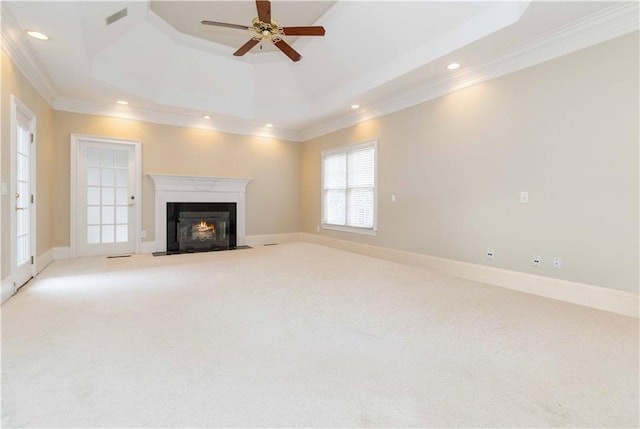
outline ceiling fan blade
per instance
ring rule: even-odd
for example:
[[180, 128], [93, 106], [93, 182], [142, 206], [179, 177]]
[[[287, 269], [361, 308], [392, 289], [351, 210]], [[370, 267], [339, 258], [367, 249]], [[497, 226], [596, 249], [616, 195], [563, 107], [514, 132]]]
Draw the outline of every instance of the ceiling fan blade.
[[296, 51], [288, 44], [284, 41], [284, 40], [280, 39], [278, 40], [273, 42], [275, 46], [279, 49], [293, 61], [296, 62], [300, 60], [302, 58], [300, 54]]
[[325, 31], [324, 27], [320, 26], [307, 26], [305, 27], [283, 27], [282, 29], [285, 35], [292, 36], [325, 36]]
[[249, 26], [243, 25], [234, 24], [218, 22], [212, 21], [204, 20], [200, 22], [202, 23], [200, 24], [215, 26], [230, 28], [245, 30], [247, 30]]
[[271, 24], [271, 6], [269, 0], [256, 0], [256, 4], [258, 15], [259, 20], [264, 23]]
[[235, 56], [243, 56], [257, 44], [259, 43], [259, 40], [253, 39], [251, 39], [232, 54]]

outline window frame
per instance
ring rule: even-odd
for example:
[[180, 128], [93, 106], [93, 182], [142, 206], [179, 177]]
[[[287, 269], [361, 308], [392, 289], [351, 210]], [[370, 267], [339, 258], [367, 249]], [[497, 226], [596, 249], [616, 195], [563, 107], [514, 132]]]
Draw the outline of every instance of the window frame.
[[[367, 235], [377, 235], [378, 227], [377, 228], [378, 188], [378, 139], [372, 139], [360, 143], [350, 144], [325, 150], [321, 152], [321, 168], [320, 175], [321, 205], [320, 222], [322, 229], [362, 234]], [[331, 224], [325, 223], [324, 215], [325, 211], [324, 165], [326, 157], [332, 155], [352, 152], [364, 149], [369, 147], [373, 147], [374, 153], [374, 162], [373, 207], [373, 226], [369, 228], [355, 226]], [[348, 216], [348, 206], [345, 206], [346, 216]], [[347, 193], [348, 187], [345, 187], [345, 194]]]

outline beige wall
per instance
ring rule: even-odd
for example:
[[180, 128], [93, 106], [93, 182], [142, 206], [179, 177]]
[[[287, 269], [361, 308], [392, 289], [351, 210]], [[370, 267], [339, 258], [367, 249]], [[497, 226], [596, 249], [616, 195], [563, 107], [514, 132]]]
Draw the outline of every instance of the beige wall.
[[[35, 256], [41, 255], [52, 248], [53, 238], [51, 217], [53, 198], [52, 186], [53, 182], [53, 154], [52, 125], [53, 111], [48, 104], [31, 85], [2, 51], [1, 98], [2, 115], [1, 122], [1, 148], [2, 156], [1, 181], [9, 184], [11, 175], [10, 168], [11, 160], [10, 123], [11, 109], [10, 96], [14, 95], [22, 101], [37, 117], [36, 141], [37, 177], [36, 191], [37, 205], [37, 243]], [[10, 239], [12, 232], [10, 226], [10, 215], [11, 195], [1, 196], [1, 243], [2, 249], [1, 278], [5, 278], [10, 275], [11, 270], [10, 261]]]
[[147, 174], [152, 173], [239, 177], [249, 177], [254, 178], [247, 187], [246, 202], [247, 235], [299, 232], [301, 228], [300, 185], [302, 144], [267, 138], [246, 136], [196, 129], [171, 126], [121, 119], [57, 111], [54, 114], [55, 125], [54, 138], [56, 149], [56, 177], [55, 184], [56, 204], [53, 216], [55, 220], [54, 246], [69, 246], [70, 167], [69, 162], [70, 135], [74, 133], [142, 140], [143, 200], [143, 214], [142, 229], [147, 231], [146, 241], [153, 241], [155, 228], [154, 209], [154, 184]]
[[[632, 34], [444, 97], [301, 144], [273, 139], [236, 135], [52, 110], [3, 54], [2, 67], [2, 181], [9, 182], [9, 94], [15, 94], [38, 115], [38, 255], [56, 246], [69, 246], [69, 139], [71, 132], [142, 140], [143, 164], [143, 229], [154, 239], [153, 184], [146, 174], [155, 173], [254, 177], [247, 189], [247, 233], [251, 235], [304, 231], [314, 233], [320, 222], [320, 153], [322, 149], [379, 138], [379, 233], [374, 237], [325, 230], [324, 235], [484, 265], [487, 246], [496, 250], [495, 266], [634, 292], [638, 292], [638, 192], [638, 34]], [[9, 272], [9, 197], [2, 196], [2, 278]], [[551, 257], [561, 256], [563, 265], [560, 271], [550, 269]], [[529, 263], [535, 254], [543, 257], [543, 267], [533, 268]], [[529, 191], [530, 203], [519, 204], [519, 192]], [[397, 203], [390, 203], [391, 193], [396, 193]]]
[[[639, 152], [638, 36], [637, 32], [428, 102], [305, 143], [303, 157], [303, 231], [314, 233], [321, 220], [320, 154], [323, 149], [379, 138], [379, 230], [376, 237], [330, 231], [320, 233], [338, 238], [485, 265], [487, 247], [496, 251], [494, 266], [638, 293]], [[562, 257], [562, 270], [551, 269], [551, 258]], [[533, 268], [531, 262], [534, 255], [542, 256], [542, 268]], [[529, 204], [519, 203], [520, 191], [529, 191]], [[396, 193], [397, 203], [391, 203], [391, 194]]]

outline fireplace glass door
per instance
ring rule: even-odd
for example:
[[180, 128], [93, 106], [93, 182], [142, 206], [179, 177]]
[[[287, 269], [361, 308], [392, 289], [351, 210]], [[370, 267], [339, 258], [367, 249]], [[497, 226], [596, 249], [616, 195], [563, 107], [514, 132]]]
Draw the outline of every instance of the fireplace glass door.
[[229, 249], [229, 212], [181, 212], [178, 221], [177, 229], [179, 250], [181, 252], [186, 252], [204, 250]]
[[167, 253], [186, 253], [232, 249], [236, 247], [236, 203], [167, 203]]

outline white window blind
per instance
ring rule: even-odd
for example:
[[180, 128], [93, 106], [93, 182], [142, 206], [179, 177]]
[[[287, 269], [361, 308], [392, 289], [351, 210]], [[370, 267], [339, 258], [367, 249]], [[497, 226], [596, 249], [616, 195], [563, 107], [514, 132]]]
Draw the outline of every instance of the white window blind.
[[375, 225], [375, 186], [376, 182], [375, 141], [360, 145], [333, 150], [323, 153], [322, 181], [323, 185], [323, 225], [373, 230]]

